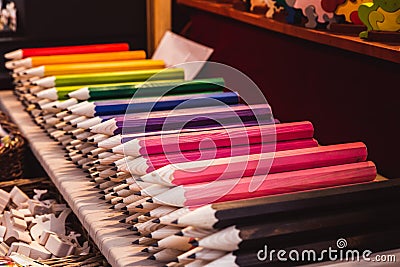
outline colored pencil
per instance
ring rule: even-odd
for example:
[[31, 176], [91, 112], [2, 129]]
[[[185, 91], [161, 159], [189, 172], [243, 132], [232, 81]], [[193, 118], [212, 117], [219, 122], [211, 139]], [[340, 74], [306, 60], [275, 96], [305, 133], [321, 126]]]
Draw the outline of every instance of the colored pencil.
[[[239, 98], [237, 92], [226, 92], [224, 93], [194, 94], [189, 95], [167, 96], [160, 98], [148, 97], [150, 98], [139, 98], [120, 100], [112, 100], [104, 102], [96, 101], [98, 102], [87, 102], [86, 105], [71, 110], [72, 114], [76, 114], [90, 117], [106, 115], [147, 112], [155, 111], [168, 110], [176, 108], [201, 107], [225, 104], [228, 105], [234, 105], [239, 103]], [[189, 104], [185, 105], [186, 100]]]
[[222, 257], [226, 254], [226, 252], [221, 250], [214, 250], [200, 247], [196, 247], [182, 254], [177, 257], [178, 261], [181, 262], [189, 259], [196, 259], [208, 261], [212, 261], [218, 259]]
[[44, 65], [63, 64], [79, 63], [88, 62], [101, 62], [112, 61], [135, 60], [140, 60], [146, 58], [146, 52], [143, 50], [138, 50], [134, 51], [130, 51], [112, 52], [100, 53], [78, 54], [62, 55], [40, 56], [35, 56], [22, 59], [18, 60], [10, 61], [6, 62], [5, 66], [9, 69], [13, 69], [18, 72], [19, 72], [18, 68], [25, 67], [23, 68], [27, 69]]
[[181, 94], [191, 92], [199, 92], [219, 90], [224, 90], [224, 79], [220, 78], [211, 78], [209, 79], [200, 79], [189, 81], [177, 80], [153, 81], [132, 83], [118, 84], [100, 85], [85, 87], [69, 93], [69, 96], [80, 100], [97, 99], [106, 99], [120, 97], [129, 97], [136, 96], [140, 97], [151, 96], [160, 96], [168, 94]]
[[276, 141], [285, 141], [299, 139], [305, 139], [312, 138], [314, 133], [313, 126], [310, 122], [297, 122], [295, 123], [288, 123], [272, 125], [266, 125], [212, 130], [203, 132], [194, 132], [163, 136], [158, 136], [138, 138], [125, 143], [123, 150], [126, 155], [135, 156], [137, 157], [152, 154], [168, 153], [177, 151], [199, 150], [201, 140], [209, 139], [214, 142], [202, 142], [202, 149], [207, 149], [213, 147], [227, 147], [252, 144], [261, 143], [268, 143]]
[[145, 59], [143, 60], [117, 61], [96, 62], [73, 64], [66, 64], [46, 65], [24, 70], [18, 73], [18, 75], [23, 76], [31, 76], [40, 77], [62, 75], [80, 74], [93, 73], [102, 73], [120, 71], [132, 71], [136, 70], [157, 69], [161, 69], [165, 67], [165, 64], [163, 60], [157, 60]]
[[[329, 235], [331, 236], [343, 234], [345, 232], [351, 232], [352, 229], [369, 226], [373, 224], [386, 225], [400, 220], [399, 215], [394, 215], [390, 213], [391, 207], [382, 207], [377, 211], [371, 211], [370, 207], [364, 207], [358, 210], [349, 210], [310, 215], [299, 215], [294, 218], [283, 219], [276, 222], [263, 222], [262, 224], [240, 225], [234, 225], [219, 231], [200, 240], [195, 245], [211, 249], [217, 249], [227, 251], [232, 251], [249, 249], [253, 249], [262, 244], [267, 243], [271, 246], [281, 246], [299, 243], [299, 238], [303, 239], [308, 232], [310, 235], [310, 240], [305, 241], [308, 242], [315, 238], [316, 233], [324, 233], [319, 238]], [[310, 234], [311, 230], [314, 234]]]
[[111, 52], [128, 51], [129, 49], [129, 44], [125, 43], [111, 43], [109, 44], [96, 44], [92, 45], [70, 46], [49, 47], [39, 48], [26, 48], [20, 49], [7, 53], [4, 55], [6, 59], [18, 60], [19, 59], [36, 56], [42, 56], [63, 55], [76, 54], [99, 53]]
[[240, 106], [223, 106], [211, 107], [207, 109], [203, 107], [197, 108], [185, 108], [185, 109], [162, 112], [152, 112], [149, 114], [143, 114], [143, 116], [121, 116], [115, 117], [90, 128], [92, 132], [110, 135], [114, 135], [124, 133], [137, 133], [145, 131], [152, 131], [172, 130], [182, 128], [204, 128], [230, 125], [243, 123], [248, 125], [271, 124], [274, 122], [271, 111], [268, 105]]
[[[377, 252], [382, 255], [382, 251], [398, 248], [400, 244], [399, 239], [400, 230], [397, 228], [387, 227], [383, 229], [375, 229], [368, 232], [355, 230], [350, 233], [346, 233], [345, 238], [347, 245], [342, 251], [343, 255], [348, 255], [345, 251], [352, 251], [356, 250], [360, 252], [360, 260], [361, 258], [361, 252], [365, 250]], [[300, 261], [292, 261], [287, 257], [285, 262], [279, 261], [275, 254], [271, 259], [267, 256], [265, 260], [259, 260], [257, 254], [261, 249], [264, 253], [263, 245], [251, 250], [240, 250], [232, 252], [216, 260], [209, 263], [206, 267], [218, 267], [222, 266], [243, 267], [282, 266], [286, 266], [303, 265], [315, 263], [313, 256], [303, 258], [299, 256]], [[338, 251], [336, 255], [340, 254], [337, 245], [338, 236], [343, 236], [345, 233], [339, 233], [339, 235], [333, 237], [331, 236], [319, 241], [313, 241], [309, 238], [304, 238], [307, 242], [295, 245], [289, 245], [277, 247], [277, 249], [283, 249], [287, 252], [292, 251], [298, 251], [299, 253], [315, 251], [315, 259], [318, 259], [318, 266], [323, 266], [324, 261], [328, 261], [324, 264], [329, 265], [330, 260], [327, 251], [330, 248]], [[369, 264], [364, 261], [356, 263], [352, 261], [351, 266], [365, 266]], [[275, 249], [268, 241], [268, 249]], [[342, 264], [347, 265], [347, 263], [340, 262], [336, 264]], [[369, 258], [374, 259], [373, 253]], [[347, 257], [343, 256], [343, 260]], [[261, 254], [262, 258], [265, 255]]]
[[[46, 89], [37, 93], [37, 96], [41, 98], [45, 98], [54, 100], [61, 99], [75, 98], [79, 100], [94, 100], [103, 99], [126, 98], [134, 96], [138, 92], [137, 96], [160, 96], [166, 94], [179, 94], [185, 92], [207, 91], [204, 89], [212, 90], [221, 89], [222, 91], [224, 84], [224, 80], [220, 78], [215, 78], [211, 79], [202, 79], [190, 81], [174, 80], [139, 82], [112, 83], [87, 86], [83, 85], [61, 87]], [[141, 89], [151, 89], [149, 90], [139, 90]]]
[[33, 81], [32, 84], [46, 88], [79, 85], [87, 84], [86, 85], [100, 84], [113, 83], [134, 82], [145, 81], [151, 77], [155, 80], [165, 80], [184, 79], [184, 70], [177, 68], [173, 68], [171, 69], [165, 69], [143, 70], [128, 71], [122, 72], [113, 72], [95, 73], [83, 74], [63, 75], [46, 77], [38, 80]]
[[298, 140], [277, 142], [276, 144], [271, 143], [261, 144], [251, 144], [248, 146], [222, 147], [223, 148], [218, 147], [210, 149], [206, 149], [190, 151], [179, 151], [175, 153], [148, 155], [134, 159], [126, 165], [120, 168], [121, 171], [129, 172], [136, 175], [144, 175], [153, 171], [161, 168], [170, 164], [174, 164], [194, 161], [199, 160], [207, 160], [230, 157], [248, 155], [257, 154], [269, 151], [271, 152], [276, 151], [291, 150], [304, 148], [317, 147], [319, 143], [314, 139], [300, 139]]
[[[371, 162], [359, 162], [355, 163], [294, 171], [277, 173], [252, 177], [247, 177], [236, 180], [229, 179], [215, 181], [211, 183], [202, 183], [175, 187], [166, 192], [159, 195], [151, 201], [155, 203], [172, 205], [178, 207], [203, 205], [211, 203], [243, 199], [295, 192], [358, 183], [369, 182], [376, 178], [376, 170], [375, 165]], [[261, 182], [256, 190], [249, 192], [252, 187], [249, 187], [256, 181]]]
[[157, 183], [168, 186], [208, 182], [218, 179], [226, 179], [283, 172], [336, 165], [354, 163], [366, 160], [367, 154], [366, 146], [362, 142], [353, 143], [289, 150], [279, 151], [275, 153], [271, 152], [241, 156], [236, 156], [207, 160], [200, 160], [192, 162], [185, 162], [168, 165], [152, 172], [141, 177], [142, 181]]
[[152, 260], [156, 260], [162, 262], [169, 262], [175, 259], [178, 255], [182, 254], [182, 251], [173, 249], [164, 249], [159, 252], [156, 253], [151, 256], [148, 257], [148, 259]]
[[[343, 207], [351, 207], [361, 205], [366, 206], [379, 203], [383, 205], [389, 202], [396, 202], [400, 197], [400, 182], [393, 180], [382, 183], [374, 183], [360, 184], [347, 187], [335, 188], [330, 188], [306, 192], [302, 192], [277, 196], [270, 196], [259, 198], [234, 201], [210, 204], [199, 208], [178, 219], [177, 223], [180, 225], [191, 225], [207, 229], [220, 229], [233, 224], [237, 221], [242, 219], [249, 222], [260, 221], [264, 218], [272, 218], [277, 214], [288, 214], [299, 211], [316, 213], [331, 209], [337, 209]], [[386, 190], [386, 183], [392, 184], [389, 190]]]
[[167, 237], [175, 234], [179, 232], [181, 229], [180, 227], [172, 226], [166, 226], [148, 234], [147, 237], [156, 239], [160, 240]]

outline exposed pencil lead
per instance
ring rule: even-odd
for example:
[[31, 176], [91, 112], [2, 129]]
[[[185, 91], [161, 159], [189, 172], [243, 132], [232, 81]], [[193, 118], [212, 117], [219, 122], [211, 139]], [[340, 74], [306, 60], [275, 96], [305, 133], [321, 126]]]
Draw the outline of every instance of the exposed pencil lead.
[[180, 231], [174, 235], [178, 236], [183, 236], [183, 232], [181, 231]]
[[194, 254], [196, 253], [192, 254], [188, 256], [187, 257], [191, 259], [196, 259], [196, 254]]
[[145, 201], [149, 203], [154, 203], [153, 199], [151, 198]]
[[200, 246], [199, 245], [198, 241], [194, 239], [194, 240], [189, 241], [190, 244], [196, 247]]
[[151, 221], [154, 223], [160, 224], [159, 223], [161, 222], [159, 218], [157, 218]]
[[178, 220], [175, 220], [170, 223], [174, 224], [178, 224]]

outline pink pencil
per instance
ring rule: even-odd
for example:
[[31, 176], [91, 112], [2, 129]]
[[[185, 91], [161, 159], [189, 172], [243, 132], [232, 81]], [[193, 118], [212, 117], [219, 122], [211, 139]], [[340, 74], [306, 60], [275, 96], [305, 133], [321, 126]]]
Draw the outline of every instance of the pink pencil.
[[193, 161], [213, 159], [254, 154], [258, 154], [269, 151], [279, 151], [314, 147], [318, 146], [318, 142], [314, 139], [301, 139], [297, 140], [277, 142], [276, 145], [271, 143], [263, 144], [252, 144], [248, 146], [224, 147], [204, 150], [186, 151], [179, 153], [166, 154], [146, 155], [142, 157], [139, 157], [133, 160], [127, 165], [123, 165], [120, 171], [130, 172], [134, 175], [144, 175], [169, 164], [173, 164]]
[[228, 179], [259, 175], [265, 175], [269, 173], [275, 173], [337, 165], [353, 163], [367, 160], [367, 148], [362, 142], [356, 143], [342, 144], [301, 149], [281, 151], [274, 153], [266, 153], [199, 161], [180, 163], [168, 165], [143, 176], [141, 178], [144, 182], [156, 183], [169, 186], [208, 182], [221, 179]]
[[[374, 180], [376, 176], [376, 166], [371, 162], [361, 162], [357, 163], [311, 169], [273, 174], [267, 176], [251, 177], [242, 178], [238, 181], [228, 180], [217, 181], [210, 183], [187, 185], [175, 187], [163, 193], [152, 199], [153, 203], [165, 204], [178, 207], [191, 206], [199, 206], [212, 203], [253, 198], [301, 191], [319, 189], [329, 187], [360, 183], [370, 182]], [[250, 192], [249, 188], [253, 179], [262, 180], [261, 185], [254, 191]]]
[[113, 152], [118, 153], [122, 152], [127, 156], [139, 156], [166, 153], [173, 153], [179, 151], [202, 150], [217, 147], [228, 147], [261, 143], [266, 143], [270, 142], [312, 138], [314, 132], [313, 125], [309, 122], [303, 122], [285, 123], [274, 125], [266, 125], [223, 129], [166, 135], [146, 137], [135, 139], [124, 144]]

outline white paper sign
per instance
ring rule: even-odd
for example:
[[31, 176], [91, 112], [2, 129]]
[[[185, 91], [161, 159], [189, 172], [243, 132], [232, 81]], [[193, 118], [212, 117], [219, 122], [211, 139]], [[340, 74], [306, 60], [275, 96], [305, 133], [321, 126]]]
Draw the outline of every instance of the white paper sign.
[[[207, 61], [213, 52], [213, 49], [197, 43], [174, 33], [167, 31], [164, 35], [157, 48], [152, 58], [165, 61], [167, 67], [171, 67], [180, 64], [188, 62], [201, 61]], [[185, 72], [185, 80], [193, 80], [200, 71], [205, 64], [200, 63], [198, 64], [191, 64], [178, 66], [184, 68]]]

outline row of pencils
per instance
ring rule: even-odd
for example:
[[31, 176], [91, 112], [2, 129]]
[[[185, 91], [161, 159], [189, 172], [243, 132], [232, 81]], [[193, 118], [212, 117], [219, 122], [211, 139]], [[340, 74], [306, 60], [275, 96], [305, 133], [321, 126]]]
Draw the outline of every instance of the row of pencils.
[[[368, 185], [375, 183], [376, 166], [367, 159], [367, 147], [361, 142], [322, 146], [314, 138], [314, 127], [310, 121], [282, 123], [273, 118], [271, 107], [267, 104], [244, 104], [238, 93], [226, 89], [223, 77], [185, 81], [182, 68], [166, 68], [162, 60], [147, 59], [145, 51], [131, 51], [126, 43], [77, 46], [21, 49], [6, 54], [6, 67], [10, 69], [15, 85], [15, 92], [37, 124], [64, 149], [66, 158], [87, 173], [87, 177], [99, 191], [99, 198], [127, 216], [119, 222], [132, 230], [132, 234], [140, 236], [133, 245], [144, 245], [142, 253], [149, 253], [148, 258], [169, 266], [261, 266], [267, 264], [257, 258], [257, 253], [265, 244], [277, 248], [302, 248], [309, 244], [322, 248], [344, 233], [350, 234], [355, 225], [360, 225], [375, 218], [368, 209], [354, 210], [350, 198], [337, 198], [334, 206], [329, 197], [339, 194], [336, 188], [352, 188], [355, 184]], [[342, 205], [344, 212], [325, 212], [336, 205]], [[309, 195], [324, 192], [317, 201]], [[370, 241], [377, 237], [370, 233]]]

